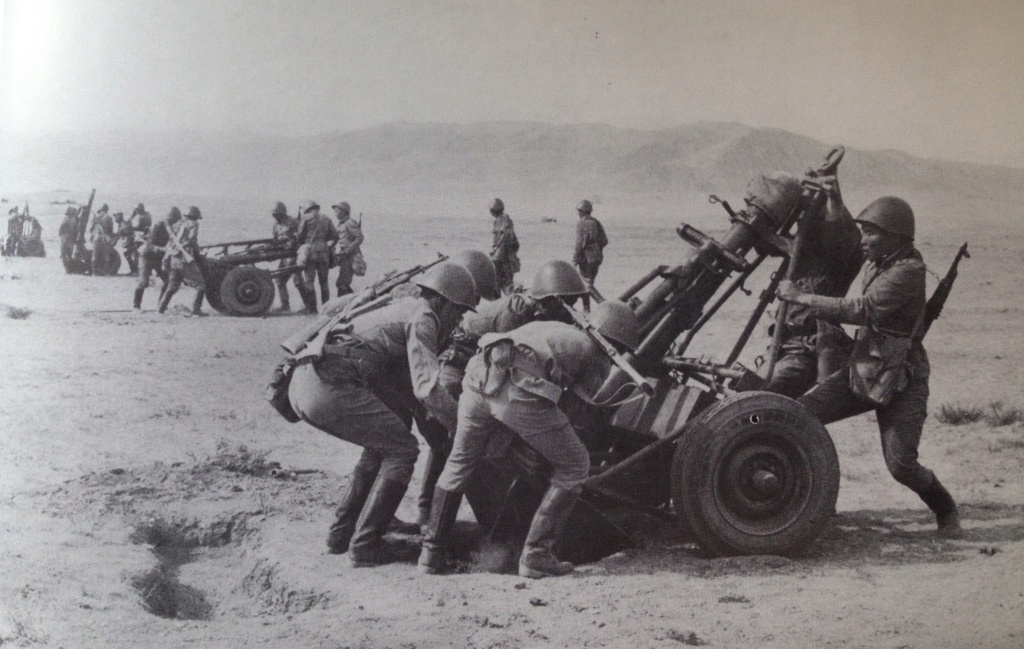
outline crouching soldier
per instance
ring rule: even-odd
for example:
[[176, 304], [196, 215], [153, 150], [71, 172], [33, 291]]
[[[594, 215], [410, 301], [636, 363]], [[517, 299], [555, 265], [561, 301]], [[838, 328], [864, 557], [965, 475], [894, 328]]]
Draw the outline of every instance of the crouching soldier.
[[[467, 314], [458, 328], [451, 343], [442, 355], [443, 362], [442, 381], [452, 394], [459, 394], [466, 364], [475, 353], [481, 336], [491, 333], [506, 333], [530, 322], [558, 320], [572, 322], [562, 303], [571, 305], [588, 291], [582, 277], [568, 262], [556, 260], [546, 263], [538, 270], [528, 293], [513, 293], [481, 306], [475, 313]], [[435, 486], [445, 464], [445, 455], [431, 448], [420, 492], [418, 524], [423, 528], [428, 522]], [[474, 263], [491, 264], [490, 259], [482, 253], [471, 251], [462, 255], [476, 254], [483, 260], [465, 258], [460, 262], [472, 269]], [[494, 287], [494, 297], [499, 294]], [[493, 280], [489, 286], [495, 287]]]
[[894, 479], [916, 492], [936, 516], [939, 534], [956, 537], [961, 529], [956, 502], [933, 473], [918, 462], [918, 448], [927, 411], [929, 364], [920, 336], [926, 305], [926, 269], [921, 255], [913, 245], [915, 226], [912, 209], [904, 200], [893, 197], [883, 197], [873, 202], [855, 219], [862, 231], [861, 246], [869, 263], [864, 273], [862, 297], [850, 299], [815, 295], [801, 291], [794, 282], [783, 282], [778, 289], [780, 299], [809, 308], [814, 316], [836, 324], [846, 323], [860, 325], [848, 365], [834, 373], [798, 400], [825, 425], [872, 410], [876, 413], [886, 465]]
[[[458, 423], [452, 451], [438, 482], [419, 561], [419, 571], [434, 575], [447, 569], [446, 556], [462, 494], [489, 439], [499, 425], [505, 425], [553, 465], [550, 485], [533, 518], [519, 563], [519, 575], [531, 578], [566, 575], [574, 569], [571, 563], [560, 561], [551, 553], [578, 497], [581, 482], [589, 475], [589, 453], [558, 403], [564, 390], [576, 387], [594, 390], [608, 375], [612, 362], [589, 334], [572, 325], [559, 322], [531, 322], [509, 333], [484, 336], [480, 342], [480, 350], [468, 363], [459, 404]], [[601, 334], [621, 349], [634, 349], [638, 341], [638, 322], [632, 310], [620, 301], [606, 301], [593, 310], [592, 323]]]
[[462, 266], [445, 262], [433, 268], [418, 282], [420, 297], [403, 299], [334, 327], [321, 352], [304, 364], [301, 356], [290, 383], [289, 400], [294, 411], [307, 423], [333, 436], [363, 447], [327, 539], [331, 553], [347, 552], [352, 567], [374, 566], [390, 562], [394, 558], [383, 538], [406, 491], [420, 449], [411, 431], [411, 417], [407, 409], [388, 406], [371, 386], [389, 375], [409, 375], [409, 389], [430, 415], [451, 431], [456, 421], [456, 401], [439, 383], [438, 349], [465, 312], [474, 309], [480, 299], [471, 274]]

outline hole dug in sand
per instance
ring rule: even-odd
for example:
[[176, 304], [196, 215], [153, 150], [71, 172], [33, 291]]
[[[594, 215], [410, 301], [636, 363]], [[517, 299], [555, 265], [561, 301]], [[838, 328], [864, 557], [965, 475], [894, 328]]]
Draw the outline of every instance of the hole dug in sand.
[[141, 597], [143, 607], [149, 612], [160, 617], [191, 620], [206, 620], [212, 617], [214, 606], [200, 589], [180, 582], [180, 567], [201, 558], [204, 549], [223, 546], [231, 542], [234, 536], [244, 529], [244, 520], [236, 516], [206, 525], [195, 522], [178, 522], [155, 518], [135, 527], [130, 539], [135, 543], [150, 545], [157, 562], [156, 566], [142, 573], [132, 576], [130, 580], [131, 586]]

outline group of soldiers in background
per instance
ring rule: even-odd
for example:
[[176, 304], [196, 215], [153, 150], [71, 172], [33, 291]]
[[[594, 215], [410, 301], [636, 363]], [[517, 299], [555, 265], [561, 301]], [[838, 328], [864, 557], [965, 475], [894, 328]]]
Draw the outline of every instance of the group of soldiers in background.
[[298, 218], [289, 216], [284, 202], [277, 202], [271, 212], [275, 221], [271, 236], [276, 243], [296, 248], [296, 256], [283, 259], [278, 262], [278, 269], [282, 270], [298, 266], [293, 272], [278, 273], [275, 279], [280, 300], [280, 312], [289, 312], [291, 308], [287, 284], [292, 277], [301, 297], [305, 312], [313, 314], [317, 313], [317, 285], [322, 305], [330, 300], [328, 276], [331, 268], [338, 267], [338, 276], [335, 283], [338, 297], [353, 293], [352, 283], [354, 276], [366, 274], [366, 264], [360, 249], [364, 239], [361, 222], [352, 218], [350, 204], [342, 201], [332, 206], [337, 223], [321, 213], [319, 203], [308, 201], [300, 205]]
[[45, 257], [45, 248], [42, 241], [42, 233], [43, 229], [38, 220], [30, 214], [29, 207], [27, 203], [23, 212], [16, 206], [9, 210], [9, 217], [7, 233], [1, 252], [6, 256], [37, 257]]
[[[116, 275], [121, 263], [116, 250], [119, 243], [123, 245], [123, 255], [129, 267], [129, 273], [133, 276], [138, 275], [140, 250], [152, 227], [152, 217], [140, 202], [127, 220], [122, 212], [110, 213], [109, 206], [104, 203], [96, 212], [89, 223], [82, 223], [82, 209], [69, 205], [58, 230], [61, 247], [61, 258], [68, 272], [76, 272], [79, 265], [84, 266], [81, 271], [93, 275]], [[87, 241], [92, 246], [90, 251], [83, 247]]]
[[[166, 218], [152, 224], [147, 235], [142, 239], [138, 281], [134, 294], [133, 306], [134, 310], [141, 310], [144, 293], [149, 286], [151, 275], [155, 273], [163, 282], [158, 303], [158, 313], [165, 313], [171, 300], [184, 281], [186, 265], [194, 260], [199, 254], [198, 234], [199, 230], [199, 221], [203, 218], [200, 210], [192, 205], [183, 216], [178, 207], [172, 207]], [[208, 315], [201, 308], [206, 295], [203, 286], [197, 286], [191, 313], [197, 316]]]

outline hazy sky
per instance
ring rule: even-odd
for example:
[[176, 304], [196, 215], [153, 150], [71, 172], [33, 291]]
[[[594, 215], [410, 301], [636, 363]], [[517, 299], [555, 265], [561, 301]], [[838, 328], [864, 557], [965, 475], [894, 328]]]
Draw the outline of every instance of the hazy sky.
[[824, 140], [872, 149], [893, 148], [920, 155], [1024, 167], [1024, 1], [1012, 0], [982, 2], [922, 1], [577, 1], [281, 1], [7, 0], [4, 9], [0, 114], [4, 131], [45, 131], [107, 129], [248, 131], [299, 134], [352, 129], [393, 121], [466, 122], [520, 120], [658, 128], [705, 120], [778, 127]]

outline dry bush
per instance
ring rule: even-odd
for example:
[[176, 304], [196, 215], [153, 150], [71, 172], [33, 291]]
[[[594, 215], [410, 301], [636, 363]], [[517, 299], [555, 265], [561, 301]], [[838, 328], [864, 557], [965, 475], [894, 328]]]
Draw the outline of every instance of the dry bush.
[[12, 319], [19, 320], [23, 320], [28, 318], [32, 313], [32, 309], [17, 307], [7, 306], [7, 316]]
[[936, 418], [942, 423], [950, 425], [961, 425], [978, 422], [985, 417], [985, 413], [982, 408], [974, 406], [965, 406], [958, 404], [943, 404], [936, 415]]
[[220, 440], [217, 445], [216, 454], [208, 459], [208, 464], [226, 471], [249, 475], [264, 475], [269, 473], [272, 468], [266, 459], [267, 451], [252, 451], [244, 445], [233, 447], [225, 440]]
[[989, 403], [989, 412], [984, 415], [984, 420], [989, 426], [994, 427], [1008, 426], [1020, 422], [1024, 422], [1024, 411], [1016, 407], [1009, 407], [1000, 401]]

